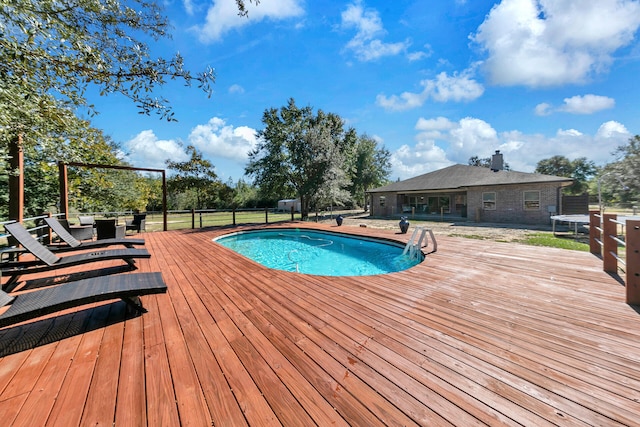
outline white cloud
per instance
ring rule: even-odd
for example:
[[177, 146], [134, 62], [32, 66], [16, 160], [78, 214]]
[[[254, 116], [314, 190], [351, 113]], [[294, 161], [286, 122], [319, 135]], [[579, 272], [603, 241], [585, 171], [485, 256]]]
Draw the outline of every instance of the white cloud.
[[380, 38], [386, 34], [379, 14], [376, 10], [363, 8], [362, 1], [357, 1], [347, 6], [349, 7], [341, 13], [342, 22], [341, 23], [342, 28], [349, 29], [353, 28], [357, 29], [356, 35], [349, 41], [345, 47], [346, 50], [351, 50], [360, 61], [372, 61], [385, 56], [394, 56], [406, 51], [410, 44], [408, 40], [402, 42], [392, 43], [383, 43]]
[[231, 30], [240, 28], [246, 25], [253, 24], [265, 20], [282, 20], [302, 16], [304, 11], [301, 5], [302, 0], [291, 0], [263, 1], [258, 5], [253, 2], [244, 2], [249, 12], [248, 17], [242, 17], [238, 16], [238, 10], [235, 0], [217, 0], [209, 8], [206, 15], [205, 24], [195, 28], [201, 41], [206, 42], [213, 42], [221, 40], [223, 36]]
[[188, 15], [192, 15], [194, 11], [194, 8], [192, 0], [183, 0], [183, 4], [186, 12], [187, 12]]
[[214, 117], [208, 123], [196, 126], [191, 132], [188, 138], [189, 143], [196, 147], [207, 158], [216, 158], [229, 159], [243, 164], [247, 161], [249, 152], [255, 147], [257, 142], [256, 133], [254, 129], [245, 126], [235, 127], [229, 125], [222, 119]]
[[434, 142], [427, 139], [422, 141], [420, 139], [415, 146], [409, 147], [407, 144], [402, 146], [391, 154], [392, 175], [392, 179], [398, 178], [404, 179], [423, 174], [430, 171], [450, 166], [454, 163], [447, 159], [446, 154], [440, 147], [436, 146]]
[[618, 122], [614, 121], [609, 121], [602, 124], [599, 128], [596, 135], [600, 139], [617, 139], [624, 138], [623, 144], [624, 142], [625, 144], [631, 135], [624, 125]]
[[407, 59], [411, 62], [412, 62], [427, 58], [430, 56], [427, 52], [422, 51], [419, 51], [415, 52], [411, 52], [407, 54]]
[[578, 2], [559, 0], [505, 0], [494, 6], [476, 33], [470, 36], [488, 55], [484, 65], [491, 82], [500, 85], [520, 85], [539, 87], [584, 82], [594, 74], [606, 71], [612, 61], [612, 54], [618, 49], [631, 43], [640, 24], [640, 3], [635, 0], [582, 0]]
[[123, 145], [128, 153], [125, 158], [129, 162], [138, 167], [163, 169], [167, 166], [165, 162], [168, 158], [174, 161], [186, 161], [188, 157], [179, 141], [158, 139], [152, 130], [144, 130]]
[[576, 136], [578, 137], [583, 135], [581, 132], [575, 129], [570, 129], [566, 130], [560, 129], [557, 131], [557, 135], [561, 137], [566, 136]]
[[415, 145], [405, 145], [392, 152], [392, 177], [405, 179], [435, 170], [455, 163], [466, 164], [471, 156], [488, 157], [496, 150], [501, 151], [512, 170], [527, 172], [533, 172], [538, 162], [556, 155], [562, 155], [570, 159], [584, 157], [600, 165], [613, 161], [611, 153], [619, 146], [625, 144], [631, 136], [625, 126], [618, 122], [612, 121], [603, 123], [594, 135], [586, 134], [576, 129], [558, 130], [555, 135], [547, 136], [540, 134], [526, 134], [516, 130], [498, 132], [488, 123], [481, 119], [470, 117], [464, 118], [456, 122], [443, 117], [430, 119], [420, 118], [416, 124]]
[[546, 116], [551, 114], [552, 112], [552, 107], [550, 104], [546, 103], [541, 103], [536, 106], [534, 111], [537, 116]]
[[590, 94], [581, 96], [579, 95], [564, 99], [564, 104], [557, 108], [547, 103], [538, 104], [535, 108], [535, 114], [539, 116], [546, 116], [551, 114], [554, 112], [563, 112], [573, 114], [584, 114], [582, 115], [592, 114], [607, 109], [612, 109], [615, 105], [615, 100], [609, 97]]
[[416, 124], [415, 129], [422, 131], [436, 131], [449, 130], [455, 128], [457, 124], [444, 117], [438, 117], [434, 119], [425, 119], [421, 117]]
[[582, 96], [572, 96], [574, 97], [564, 99], [564, 105], [558, 110], [575, 114], [591, 114], [601, 110], [613, 108], [615, 105], [615, 100], [605, 96], [600, 96], [590, 94]]
[[229, 87], [228, 92], [231, 94], [243, 94], [245, 91], [243, 87], [237, 84], [234, 84]]
[[376, 104], [388, 110], [402, 111], [420, 107], [430, 98], [438, 102], [444, 102], [453, 101], [457, 102], [470, 101], [474, 100], [480, 97], [484, 92], [483, 86], [474, 79], [471, 70], [465, 70], [464, 72], [450, 76], [445, 72], [441, 72], [435, 79], [421, 81], [420, 84], [424, 89], [421, 93], [404, 92], [399, 95], [394, 95], [387, 97], [382, 94], [378, 94], [376, 98]]
[[240, 164], [243, 168], [248, 159], [248, 154], [257, 144], [256, 131], [250, 127], [244, 126], [235, 127], [226, 124], [225, 120], [215, 117], [204, 124], [198, 125], [192, 129], [184, 144], [174, 140], [167, 140], [159, 139], [152, 130], [144, 130], [123, 145], [128, 154], [123, 159], [138, 167], [165, 169], [167, 159], [174, 161], [186, 161], [190, 158], [185, 152], [185, 145], [192, 145], [217, 167], [221, 163], [231, 162], [236, 166]]
[[466, 117], [460, 120], [457, 126], [452, 128], [449, 132], [450, 154], [457, 159], [466, 160], [477, 153], [491, 151], [492, 148], [496, 147], [499, 143], [496, 132], [489, 123], [477, 118]]

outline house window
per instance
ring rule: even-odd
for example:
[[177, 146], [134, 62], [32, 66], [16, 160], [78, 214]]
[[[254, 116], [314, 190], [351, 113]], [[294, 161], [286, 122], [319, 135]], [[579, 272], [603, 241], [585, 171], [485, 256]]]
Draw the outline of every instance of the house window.
[[385, 205], [386, 200], [386, 196], [380, 196], [379, 201], [380, 207], [384, 207]]
[[494, 192], [484, 192], [482, 196], [483, 198], [483, 209], [486, 210], [496, 210], [496, 193]]
[[540, 191], [524, 191], [524, 210], [540, 210]]

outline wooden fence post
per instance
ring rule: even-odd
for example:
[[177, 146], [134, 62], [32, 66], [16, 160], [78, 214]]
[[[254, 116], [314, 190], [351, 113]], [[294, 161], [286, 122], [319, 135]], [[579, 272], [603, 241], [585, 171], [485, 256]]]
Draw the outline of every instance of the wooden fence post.
[[265, 211], [265, 224], [266, 224], [270, 223], [268, 221], [268, 209], [266, 206]]
[[236, 208], [233, 208], [232, 213], [233, 222], [233, 226], [236, 226]]
[[[53, 233], [51, 228], [49, 227], [46, 228], [47, 232], [47, 241], [49, 244], [53, 242]], [[51, 212], [47, 212], [43, 214], [50, 219], [52, 216]]]
[[602, 241], [601, 233], [600, 231], [601, 223], [600, 212], [596, 210], [591, 210], [589, 213], [590, 222], [589, 223], [589, 242], [590, 252], [593, 254], [602, 255], [602, 250], [601, 245], [598, 243]]
[[614, 221], [618, 218], [616, 214], [604, 214], [603, 217], [602, 236], [603, 246], [603, 271], [610, 273], [617, 273], [617, 255], [618, 243], [609, 236], [617, 236], [617, 223], [612, 221]]
[[195, 229], [195, 209], [192, 208], [191, 210], [192, 220], [192, 229]]
[[626, 300], [627, 304], [636, 305], [640, 305], [640, 221], [636, 220], [626, 220], [626, 236], [625, 240], [626, 246]]
[[291, 221], [294, 221], [294, 206], [291, 206]]

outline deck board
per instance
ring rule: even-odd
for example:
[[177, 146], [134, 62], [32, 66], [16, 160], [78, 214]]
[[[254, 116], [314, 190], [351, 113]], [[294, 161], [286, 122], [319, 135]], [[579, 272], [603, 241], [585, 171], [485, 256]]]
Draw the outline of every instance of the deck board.
[[[369, 277], [320, 277], [269, 270], [210, 241], [229, 229], [203, 229], [143, 234], [152, 259], [136, 261], [140, 271], [161, 271], [170, 291], [141, 298], [148, 312], [138, 316], [125, 313], [126, 305], [119, 300], [72, 309], [24, 324], [0, 329], [0, 417], [5, 425], [131, 425], [138, 426], [279, 425], [432, 425], [441, 426], [508, 425], [636, 425], [640, 416], [640, 310], [624, 303], [624, 287], [602, 270], [601, 260], [587, 253], [437, 235], [438, 251], [409, 271]], [[405, 241], [409, 236], [370, 228], [342, 227], [338, 231]], [[87, 274], [86, 266], [65, 270], [59, 276]], [[118, 269], [122, 263], [111, 261], [99, 264], [101, 269]], [[337, 230], [330, 226], [297, 223], [292, 226]], [[45, 286], [49, 280], [31, 281]]]

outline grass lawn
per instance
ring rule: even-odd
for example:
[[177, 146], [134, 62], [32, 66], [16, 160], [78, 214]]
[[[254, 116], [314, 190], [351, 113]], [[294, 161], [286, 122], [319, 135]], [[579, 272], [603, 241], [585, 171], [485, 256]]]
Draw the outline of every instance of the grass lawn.
[[588, 242], [586, 243], [579, 238], [574, 238], [573, 236], [567, 237], [562, 237], [554, 236], [553, 233], [545, 232], [538, 232], [529, 234], [520, 242], [522, 243], [537, 246], [541, 246], [583, 251], [589, 251], [589, 246]]
[[[197, 213], [193, 219], [191, 213], [169, 214], [167, 220], [167, 226], [169, 230], [192, 228], [192, 224], [197, 228], [216, 226], [225, 226], [233, 224], [233, 212], [212, 212], [210, 213]], [[244, 212], [239, 210], [236, 214], [236, 224], [248, 224], [255, 223], [264, 224], [267, 219], [271, 223], [291, 220], [291, 213], [277, 213], [269, 212], [266, 218], [264, 211], [250, 211]], [[163, 227], [163, 218], [162, 214], [148, 214], [146, 220], [146, 231], [162, 231]], [[295, 218], [299, 218], [299, 213]]]

